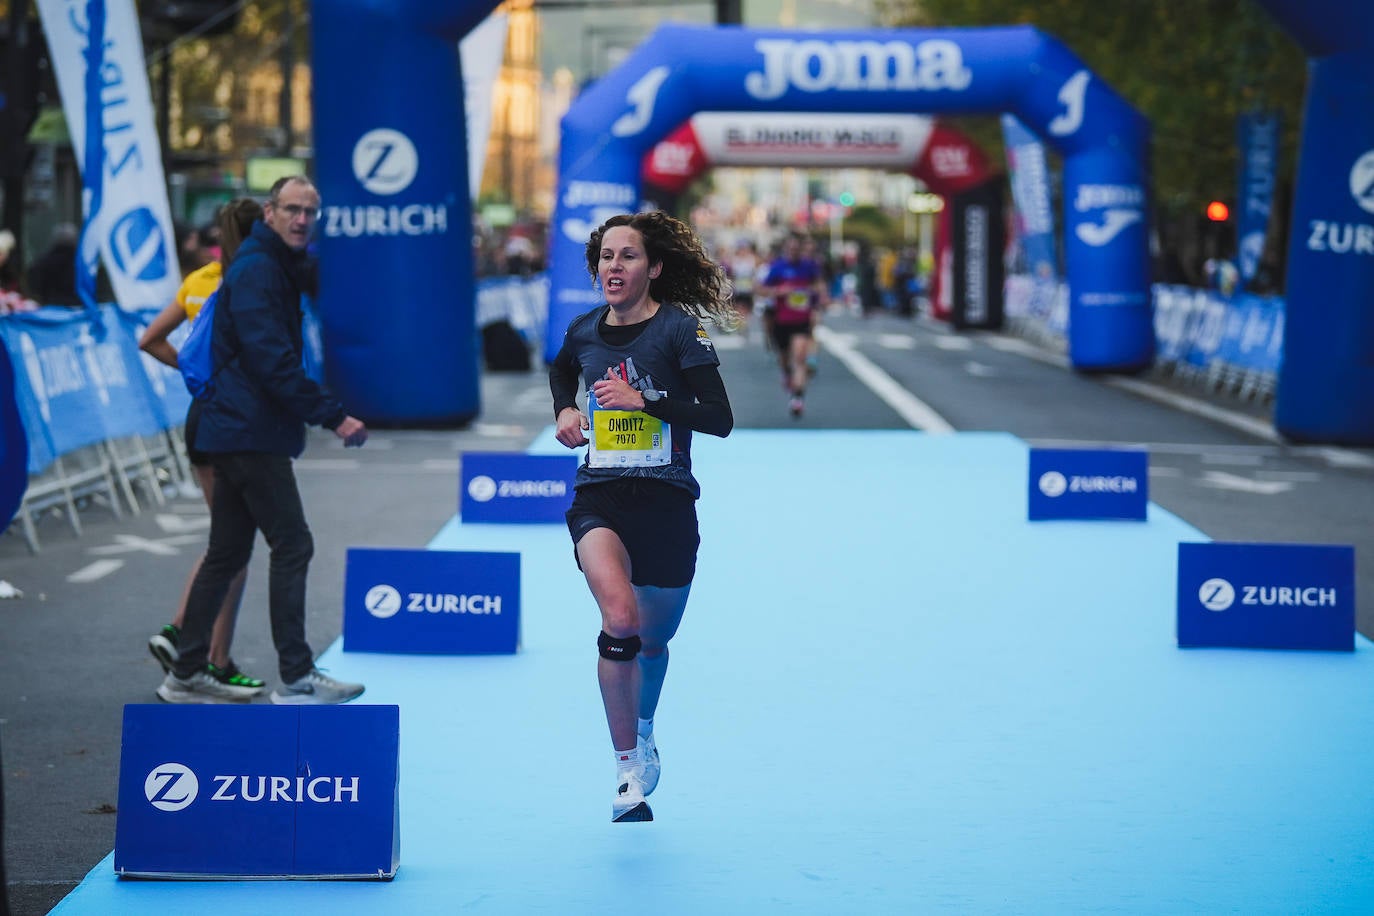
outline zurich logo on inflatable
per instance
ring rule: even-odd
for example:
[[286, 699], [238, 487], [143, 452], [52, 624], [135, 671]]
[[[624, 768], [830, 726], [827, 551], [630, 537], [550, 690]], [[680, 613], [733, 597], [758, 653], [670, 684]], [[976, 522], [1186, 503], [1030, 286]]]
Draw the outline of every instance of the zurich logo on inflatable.
[[1362, 155], [1355, 163], [1350, 173], [1349, 182], [1351, 193], [1360, 207], [1366, 211], [1374, 213], [1374, 150], [1370, 150]]
[[156, 281], [168, 275], [169, 266], [168, 246], [158, 219], [148, 207], [139, 207], [125, 213], [115, 222], [110, 234], [109, 247], [118, 270], [125, 275], [142, 282]]

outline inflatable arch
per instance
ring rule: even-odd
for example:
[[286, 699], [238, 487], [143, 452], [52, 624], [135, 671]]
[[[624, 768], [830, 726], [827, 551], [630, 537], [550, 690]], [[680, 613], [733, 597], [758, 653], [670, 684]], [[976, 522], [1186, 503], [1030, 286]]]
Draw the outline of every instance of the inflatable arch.
[[867, 115], [802, 113], [702, 112], [690, 118], [653, 147], [643, 160], [642, 178], [645, 185], [661, 188], [674, 196], [683, 192], [695, 179], [716, 166], [788, 166], [822, 168], [874, 168], [909, 174], [921, 180], [934, 194], [951, 195], [979, 186], [993, 175], [985, 155], [973, 140], [957, 130], [926, 115], [884, 114]]
[[[937, 264], [947, 262], [950, 270], [935, 270], [931, 292], [934, 314], [961, 328], [999, 328], [1003, 319], [1003, 267], [1000, 255], [1005, 243], [1002, 222], [1002, 183], [981, 148], [965, 134], [927, 115], [891, 114], [740, 112], [698, 112], [645, 155], [642, 173], [645, 198], [661, 203], [682, 193], [698, 176], [717, 166], [786, 166], [820, 168], [874, 168], [914, 175], [932, 192], [946, 198], [933, 244]], [[967, 219], [968, 207], [978, 208], [974, 219]]]
[[550, 309], [545, 359], [554, 358], [569, 320], [602, 301], [587, 275], [583, 251], [590, 232], [610, 215], [639, 208], [642, 157], [671, 131], [698, 111], [1013, 113], [1063, 154], [1067, 272], [1071, 291], [1069, 359], [1077, 369], [1131, 371], [1148, 367], [1154, 356], [1146, 224], [1148, 127], [1144, 119], [1054, 39], [1031, 27], [972, 29], [805, 32], [664, 24], [618, 68], [582, 92], [563, 119], [558, 192], [550, 249]]
[[1374, 5], [1343, 0], [1258, 0], [1310, 57], [1301, 144], [1289, 244], [1283, 362], [1279, 373], [1275, 413], [1276, 429], [1295, 441], [1374, 445], [1374, 121], [1369, 106], [1374, 93]]

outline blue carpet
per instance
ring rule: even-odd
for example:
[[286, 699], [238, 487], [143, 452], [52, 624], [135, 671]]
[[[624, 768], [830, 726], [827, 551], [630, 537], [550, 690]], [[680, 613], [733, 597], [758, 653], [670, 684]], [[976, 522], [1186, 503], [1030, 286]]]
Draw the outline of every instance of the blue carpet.
[[[698, 436], [695, 455], [702, 486], [700, 567], [656, 722], [664, 769], [651, 824], [609, 824], [613, 768], [594, 672], [598, 619], [561, 526], [446, 525], [430, 547], [522, 552], [523, 650], [514, 657], [455, 658], [326, 653], [322, 664], [369, 685], [365, 701], [401, 705], [402, 866], [394, 882], [152, 882], [116, 880], [107, 857], [54, 912], [105, 914], [214, 910], [259, 914], [612, 912], [626, 907], [660, 914], [994, 912], [1279, 913], [1374, 910], [1374, 805], [1367, 782], [1374, 753], [1374, 650], [1359, 636], [1354, 654], [1177, 649], [1173, 624], [1177, 543], [1208, 538], [1154, 505], [1146, 522], [1026, 522], [1026, 445], [1003, 434], [740, 431], [723, 441]], [[547, 432], [533, 451], [557, 450]]]

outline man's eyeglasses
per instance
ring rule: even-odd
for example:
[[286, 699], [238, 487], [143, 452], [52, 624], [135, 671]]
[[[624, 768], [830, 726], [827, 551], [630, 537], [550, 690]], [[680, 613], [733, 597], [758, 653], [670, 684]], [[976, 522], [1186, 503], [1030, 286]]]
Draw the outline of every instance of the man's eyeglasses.
[[318, 208], [307, 207], [291, 204], [283, 205], [273, 202], [273, 207], [279, 210], [287, 215], [289, 219], [293, 219], [303, 216], [308, 220], [314, 220], [318, 218], [320, 212]]

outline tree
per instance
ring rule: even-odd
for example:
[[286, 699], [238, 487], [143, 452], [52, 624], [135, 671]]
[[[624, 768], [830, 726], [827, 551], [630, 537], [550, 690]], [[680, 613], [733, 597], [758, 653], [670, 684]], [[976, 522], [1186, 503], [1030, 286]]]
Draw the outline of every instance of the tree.
[[[1237, 115], [1252, 108], [1275, 108], [1282, 120], [1280, 176], [1291, 175], [1296, 156], [1306, 69], [1303, 55], [1252, 0], [1112, 0], [878, 0], [880, 14], [888, 24], [921, 27], [1031, 25], [1059, 40], [1150, 121], [1152, 130], [1152, 179], [1156, 205], [1165, 218], [1200, 214], [1208, 199], [1231, 197], [1235, 193], [1238, 162], [1236, 143]], [[992, 151], [1000, 149], [1000, 131], [988, 118], [979, 123], [959, 124]]]

